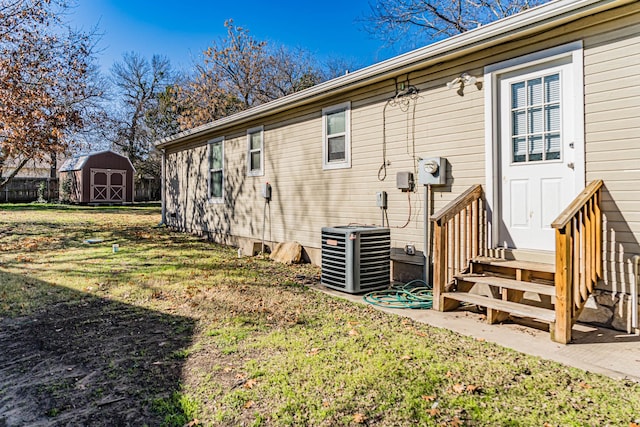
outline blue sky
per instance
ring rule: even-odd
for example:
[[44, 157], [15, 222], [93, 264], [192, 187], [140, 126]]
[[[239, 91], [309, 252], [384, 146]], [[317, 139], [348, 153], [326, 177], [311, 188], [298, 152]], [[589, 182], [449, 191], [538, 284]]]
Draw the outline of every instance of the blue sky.
[[68, 18], [72, 26], [87, 30], [97, 25], [103, 35], [98, 47], [102, 50], [99, 60], [106, 73], [113, 62], [121, 59], [124, 52], [135, 51], [149, 58], [155, 53], [169, 56], [174, 68], [187, 70], [194, 59], [199, 59], [203, 50], [225, 35], [224, 21], [232, 18], [236, 24], [248, 28], [256, 39], [279, 45], [304, 48], [322, 61], [336, 56], [364, 67], [398, 54], [391, 49], [382, 49], [382, 42], [374, 39], [362, 28], [363, 24], [359, 20], [368, 14], [369, 8], [368, 0], [327, 0], [320, 2], [277, 0], [217, 0], [205, 1], [183, 0], [80, 0]]

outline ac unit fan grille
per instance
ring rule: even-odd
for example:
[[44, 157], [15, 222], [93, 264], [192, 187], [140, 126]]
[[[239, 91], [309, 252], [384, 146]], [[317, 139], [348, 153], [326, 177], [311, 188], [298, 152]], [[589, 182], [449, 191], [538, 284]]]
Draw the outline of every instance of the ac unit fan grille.
[[351, 293], [364, 292], [387, 287], [390, 282], [390, 236], [389, 229], [376, 227], [347, 227], [326, 227], [322, 229], [322, 282], [325, 286]]

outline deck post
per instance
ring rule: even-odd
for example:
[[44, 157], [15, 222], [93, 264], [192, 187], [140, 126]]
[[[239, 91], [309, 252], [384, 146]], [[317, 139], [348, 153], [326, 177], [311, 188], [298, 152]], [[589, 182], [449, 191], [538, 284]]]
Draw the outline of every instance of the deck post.
[[573, 309], [572, 304], [572, 281], [571, 254], [573, 245], [572, 236], [570, 231], [571, 223], [566, 226], [556, 230], [556, 258], [555, 289], [556, 293], [555, 312], [555, 324], [551, 327], [552, 340], [564, 344], [571, 342], [572, 316]]
[[442, 295], [446, 281], [446, 273], [447, 269], [446, 260], [447, 249], [445, 245], [446, 240], [445, 229], [438, 220], [434, 222], [434, 248], [433, 271], [433, 309], [440, 311], [444, 310], [442, 298]]

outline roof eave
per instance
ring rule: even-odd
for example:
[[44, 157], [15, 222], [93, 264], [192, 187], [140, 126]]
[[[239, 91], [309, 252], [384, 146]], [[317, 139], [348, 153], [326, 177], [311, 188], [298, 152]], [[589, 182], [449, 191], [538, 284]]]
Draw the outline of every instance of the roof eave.
[[312, 87], [241, 112], [182, 132], [155, 142], [156, 148], [163, 149], [175, 144], [187, 142], [205, 135], [267, 116], [319, 100], [402, 74], [443, 61], [448, 60], [516, 38], [523, 37], [533, 32], [537, 32], [605, 10], [631, 2], [633, 0], [558, 0], [516, 15], [502, 19], [478, 28], [370, 66], [354, 72], [322, 83]]

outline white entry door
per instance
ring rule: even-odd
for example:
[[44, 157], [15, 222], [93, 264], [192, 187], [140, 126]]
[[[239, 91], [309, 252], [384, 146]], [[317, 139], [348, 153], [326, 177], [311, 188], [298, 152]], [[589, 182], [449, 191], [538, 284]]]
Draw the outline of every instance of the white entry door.
[[544, 250], [554, 250], [555, 234], [550, 224], [577, 194], [574, 162], [575, 114], [574, 103], [583, 101], [575, 98], [572, 81], [572, 68], [570, 63], [557, 62], [550, 65], [534, 67], [505, 74], [499, 78], [500, 158], [500, 222], [498, 246], [510, 248]]

